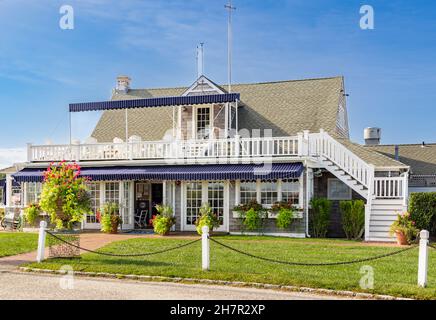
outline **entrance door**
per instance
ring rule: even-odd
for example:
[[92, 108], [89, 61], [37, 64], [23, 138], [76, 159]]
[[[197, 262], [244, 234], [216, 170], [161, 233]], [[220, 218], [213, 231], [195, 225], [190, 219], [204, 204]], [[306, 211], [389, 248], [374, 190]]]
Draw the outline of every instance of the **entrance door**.
[[151, 221], [152, 217], [157, 214], [156, 205], [163, 203], [163, 183], [137, 182], [135, 189], [135, 229], [148, 229], [152, 228]]
[[229, 214], [228, 201], [229, 187], [227, 182], [189, 182], [185, 184], [185, 199], [186, 207], [184, 217], [184, 231], [196, 231], [195, 224], [196, 220], [200, 217], [200, 209], [203, 203], [208, 203], [211, 207], [214, 213], [218, 218], [220, 222], [220, 227], [216, 230], [219, 231], [226, 232], [228, 228], [228, 212]]

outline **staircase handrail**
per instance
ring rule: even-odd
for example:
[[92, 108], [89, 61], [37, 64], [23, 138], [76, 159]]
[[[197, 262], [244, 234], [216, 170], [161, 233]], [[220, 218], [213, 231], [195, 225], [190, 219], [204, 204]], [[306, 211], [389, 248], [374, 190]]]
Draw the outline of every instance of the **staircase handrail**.
[[336, 165], [342, 170], [368, 189], [372, 189], [373, 180], [375, 168], [372, 164], [369, 164], [347, 148], [331, 136], [325, 131], [321, 130], [320, 133], [311, 133], [309, 136], [309, 155], [316, 157], [324, 157]]

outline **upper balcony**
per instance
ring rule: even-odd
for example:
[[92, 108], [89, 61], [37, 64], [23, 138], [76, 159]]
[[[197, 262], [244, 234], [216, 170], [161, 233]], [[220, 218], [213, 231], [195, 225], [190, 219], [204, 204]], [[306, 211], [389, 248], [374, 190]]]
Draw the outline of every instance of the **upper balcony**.
[[297, 136], [289, 137], [236, 138], [228, 139], [189, 140], [163, 141], [142, 141], [123, 143], [104, 143], [60, 145], [28, 145], [28, 162], [77, 161], [77, 162], [94, 161], [150, 160], [166, 162], [171, 162], [179, 160], [202, 159], [234, 159], [266, 157], [296, 157], [302, 155], [303, 134]]

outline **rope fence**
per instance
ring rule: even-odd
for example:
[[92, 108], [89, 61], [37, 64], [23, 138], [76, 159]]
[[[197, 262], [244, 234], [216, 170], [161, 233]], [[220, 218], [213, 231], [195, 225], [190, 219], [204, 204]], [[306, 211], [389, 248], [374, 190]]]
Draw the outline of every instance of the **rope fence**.
[[349, 265], [378, 260], [398, 255], [419, 248], [418, 267], [418, 285], [425, 288], [427, 284], [428, 262], [429, 256], [428, 248], [436, 249], [435, 243], [429, 243], [429, 232], [425, 230], [421, 230], [419, 244], [415, 243], [407, 247], [394, 251], [370, 257], [353, 259], [354, 260], [331, 262], [318, 262], [312, 263], [308, 262], [288, 261], [266, 257], [247, 252], [222, 242], [210, 236], [210, 231], [208, 226], [202, 227], [202, 234], [201, 238], [168, 248], [162, 249], [154, 252], [150, 252], [134, 254], [119, 254], [107, 252], [103, 252], [84, 248], [79, 245], [72, 243], [53, 233], [47, 230], [47, 226], [46, 222], [42, 221], [40, 227], [37, 256], [37, 263], [44, 261], [44, 252], [46, 235], [72, 248], [78, 249], [80, 255], [80, 250], [86, 252], [104, 256], [115, 257], [123, 257], [127, 258], [152, 256], [169, 252], [188, 247], [201, 241], [202, 265], [202, 269], [206, 271], [210, 270], [210, 242], [211, 242], [228, 250], [251, 258], [271, 263], [293, 266], [319, 267], [330, 266], [338, 266]]
[[349, 261], [334, 262], [322, 263], [312, 263], [294, 262], [278, 260], [259, 256], [249, 253], [243, 251], [230, 246], [210, 237], [211, 241], [227, 249], [232, 251], [255, 259], [262, 260], [268, 262], [288, 265], [295, 266], [328, 266], [347, 265], [354, 264], [376, 260], [400, 254], [407, 251], [417, 248], [418, 246], [414, 245], [397, 251], [376, 256], [367, 258], [357, 259]]
[[201, 239], [201, 238], [191, 241], [187, 243], [166, 249], [165, 249], [158, 251], [146, 253], [136, 254], [119, 254], [102, 252], [88, 249], [82, 247], [75, 244], [69, 242], [48, 231], [46, 231], [47, 234], [59, 241], [65, 244], [70, 246], [81, 250], [86, 252], [105, 256], [116, 257], [142, 257], [156, 255], [184, 248], [194, 244], [202, 240]]

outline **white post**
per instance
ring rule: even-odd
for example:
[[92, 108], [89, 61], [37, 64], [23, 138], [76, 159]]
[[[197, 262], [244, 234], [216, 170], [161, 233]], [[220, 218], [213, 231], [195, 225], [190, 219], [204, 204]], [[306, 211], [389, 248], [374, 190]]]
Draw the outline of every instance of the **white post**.
[[203, 271], [208, 271], [210, 268], [210, 248], [209, 231], [209, 227], [205, 225], [202, 229], [202, 267]]
[[13, 207], [12, 198], [13, 179], [11, 174], [7, 174], [6, 177], [6, 196], [5, 194], [6, 202], [6, 207]]
[[47, 222], [45, 221], [41, 221], [40, 224], [39, 234], [38, 243], [37, 257], [36, 259], [38, 263], [40, 263], [44, 260], [45, 252], [45, 246], [46, 234]]
[[429, 236], [429, 232], [423, 229], [420, 233], [419, 255], [418, 276], [418, 285], [423, 288], [426, 287], [427, 283], [428, 257], [428, 250]]

